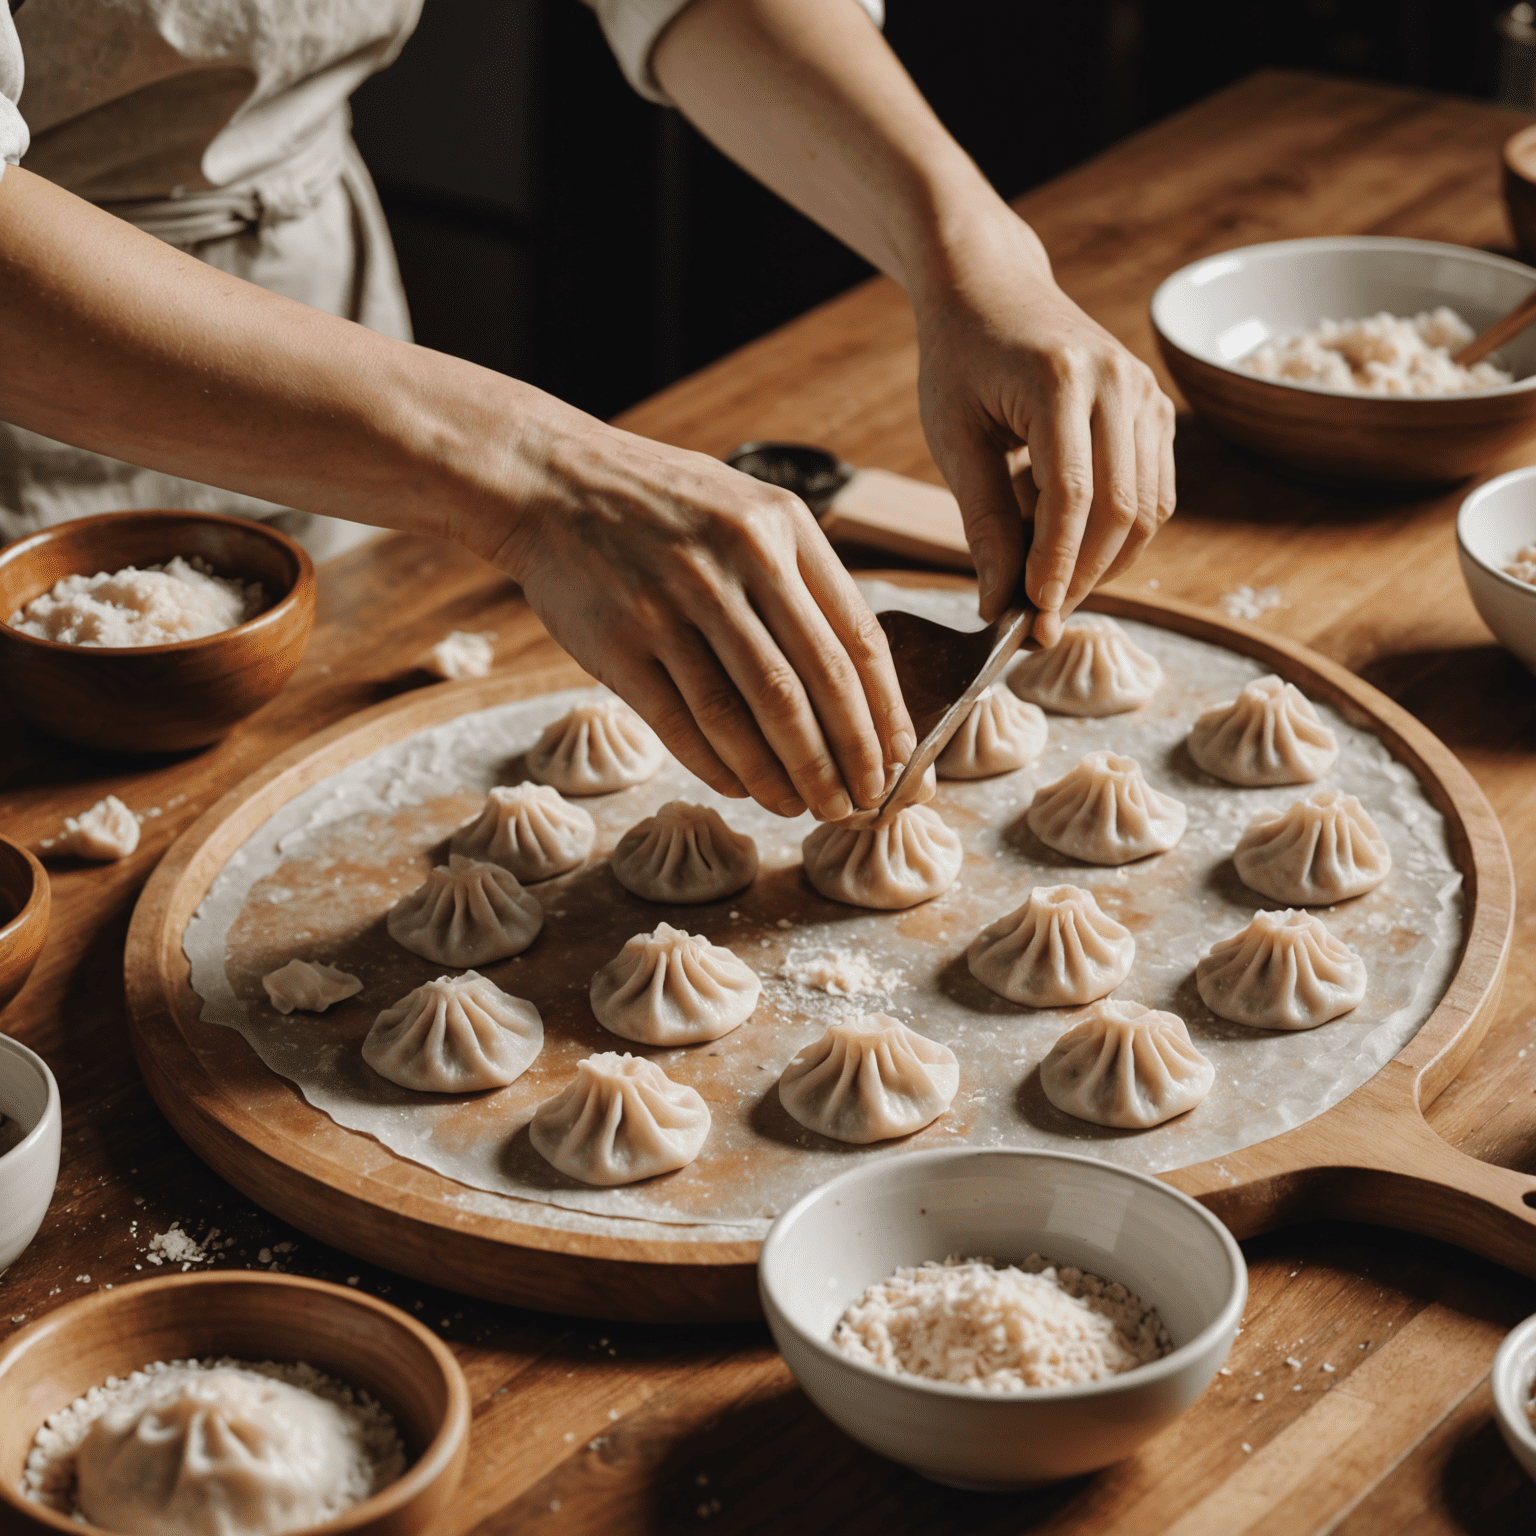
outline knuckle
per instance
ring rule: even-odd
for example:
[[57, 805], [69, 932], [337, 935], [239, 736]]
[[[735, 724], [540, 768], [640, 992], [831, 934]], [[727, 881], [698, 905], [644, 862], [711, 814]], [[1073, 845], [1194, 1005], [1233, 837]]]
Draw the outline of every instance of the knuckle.
[[865, 607], [853, 615], [846, 644], [848, 654], [857, 667], [864, 668], [885, 662], [889, 656], [889, 647], [886, 635], [872, 611]]
[[778, 722], [791, 720], [798, 716], [803, 706], [804, 696], [799, 678], [787, 664], [771, 664], [765, 668], [755, 685], [753, 702], [756, 713], [767, 719]]
[[728, 729], [742, 723], [742, 701], [734, 688], [727, 683], [720, 683], [705, 688], [684, 708], [690, 720], [707, 734]]

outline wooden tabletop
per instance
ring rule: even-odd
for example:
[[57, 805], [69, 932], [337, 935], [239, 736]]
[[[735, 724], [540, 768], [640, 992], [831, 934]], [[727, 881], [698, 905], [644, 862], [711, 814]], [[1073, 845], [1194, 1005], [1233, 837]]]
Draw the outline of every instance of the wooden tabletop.
[[[1536, 1307], [1536, 1284], [1459, 1250], [1365, 1226], [1292, 1227], [1249, 1242], [1251, 1305], [1228, 1367], [1196, 1407], [1130, 1462], [1040, 1494], [958, 1495], [871, 1455], [837, 1432], [799, 1393], [761, 1326], [686, 1329], [571, 1321], [478, 1303], [370, 1268], [268, 1217], [205, 1169], [170, 1132], [144, 1090], [127, 1045], [121, 979], [125, 931], [136, 894], [168, 844], [220, 794], [283, 748], [365, 706], [427, 681], [414, 664], [450, 628], [497, 630], [499, 667], [542, 667], [560, 657], [513, 587], [458, 548], [392, 535], [321, 569], [319, 618], [305, 661], [285, 692], [212, 751], [173, 760], [106, 759], [50, 742], [0, 713], [0, 831], [35, 847], [107, 791], [147, 815], [139, 851], [115, 867], [52, 861], [53, 925], [37, 971], [2, 1023], [55, 1068], [66, 1105], [64, 1159], [56, 1199], [35, 1243], [0, 1281], [0, 1335], [89, 1290], [154, 1274], [150, 1239], [176, 1225], [211, 1249], [210, 1265], [273, 1267], [360, 1285], [436, 1326], [462, 1359], [476, 1405], [470, 1467], [450, 1533], [724, 1531], [1218, 1533], [1529, 1532], [1536, 1495], [1498, 1439], [1486, 1377], [1501, 1334]], [[1515, 952], [1499, 1016], [1472, 1064], [1429, 1111], [1433, 1126], [1461, 1148], [1506, 1166], [1536, 1170], [1536, 909], [1523, 892], [1536, 872], [1536, 683], [1483, 628], [1458, 577], [1452, 524], [1462, 491], [1404, 505], [1317, 494], [1251, 465], [1186, 414], [1178, 425], [1180, 512], [1124, 586], [1213, 605], [1242, 586], [1279, 595], [1258, 621], [1349, 666], [1405, 705], [1444, 739], [1475, 774], [1502, 819], [1523, 884]], [[1510, 249], [1498, 188], [1498, 145], [1528, 118], [1467, 102], [1286, 74], [1263, 74], [1137, 137], [1022, 200], [1068, 292], [1144, 358], [1155, 360], [1146, 304], [1159, 279], [1199, 255], [1263, 240], [1336, 233], [1396, 234]], [[752, 437], [822, 442], [850, 461], [937, 479], [917, 423], [913, 326], [899, 291], [877, 280], [631, 410], [624, 426], [716, 454]], [[1536, 442], [1489, 473], [1536, 460]]]

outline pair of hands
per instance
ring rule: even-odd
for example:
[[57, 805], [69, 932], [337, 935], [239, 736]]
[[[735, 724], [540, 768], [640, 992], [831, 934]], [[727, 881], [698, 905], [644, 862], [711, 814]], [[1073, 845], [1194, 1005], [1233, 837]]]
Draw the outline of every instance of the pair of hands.
[[[916, 743], [880, 626], [801, 501], [709, 458], [608, 428], [572, 412], [547, 428], [539, 488], [526, 499], [515, 533], [491, 556], [515, 577], [553, 636], [588, 670], [639, 710], [679, 760], [720, 794], [751, 797], [775, 813], [839, 820], [875, 804]], [[1064, 619], [1098, 583], [1129, 566], [1174, 508], [1173, 410], [1150, 371], [1059, 290], [1034, 233], [1010, 215], [983, 252], [938, 289], [915, 300], [919, 325], [921, 417], [931, 452], [960, 503], [978, 574], [983, 618], [1002, 612], [1023, 568], [1028, 594], [1041, 610], [1035, 638], [1054, 644]]]

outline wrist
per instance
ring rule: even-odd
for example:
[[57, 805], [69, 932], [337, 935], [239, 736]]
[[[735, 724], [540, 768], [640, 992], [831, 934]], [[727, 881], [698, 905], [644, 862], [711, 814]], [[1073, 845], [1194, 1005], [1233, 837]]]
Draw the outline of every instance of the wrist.
[[914, 278], [906, 287], [921, 327], [925, 317], [956, 305], [975, 305], [984, 291], [1000, 286], [1025, 303], [1037, 292], [1057, 291], [1048, 256], [1033, 229], [984, 183], [980, 192], [945, 200], [927, 224], [913, 264]]

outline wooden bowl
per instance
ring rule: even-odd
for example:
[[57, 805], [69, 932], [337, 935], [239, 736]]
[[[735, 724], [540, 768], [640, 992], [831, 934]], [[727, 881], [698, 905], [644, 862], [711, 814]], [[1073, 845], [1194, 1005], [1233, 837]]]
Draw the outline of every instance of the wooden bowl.
[[51, 902], [49, 881], [41, 863], [25, 848], [0, 837], [0, 1011], [5, 1008], [25, 984], [39, 956], [47, 931]]
[[467, 1384], [453, 1355], [433, 1334], [398, 1309], [358, 1291], [303, 1278], [254, 1271], [176, 1274], [103, 1291], [60, 1307], [12, 1336], [0, 1351], [0, 1530], [86, 1534], [103, 1528], [68, 1518], [22, 1497], [18, 1488], [34, 1435], [44, 1420], [95, 1386], [156, 1361], [226, 1355], [249, 1360], [303, 1361], [370, 1392], [392, 1413], [413, 1458], [403, 1478], [333, 1521], [311, 1530], [354, 1536], [412, 1536], [432, 1531], [447, 1513], [461, 1477], [468, 1444], [470, 1409]]
[[[295, 541], [265, 524], [210, 513], [152, 510], [95, 515], [48, 528], [0, 549], [0, 677], [15, 707], [42, 730], [89, 747], [126, 752], [166, 752], [201, 747], [217, 740], [282, 689], [302, 656], [314, 618], [315, 582], [312, 560]], [[3, 621], [66, 576], [161, 563], [176, 555], [201, 557], [221, 576], [259, 580], [276, 602], [245, 624], [200, 639], [143, 647], [97, 647], [62, 644], [22, 634]]]
[[1388, 397], [1346, 394], [1306, 384], [1255, 377], [1238, 367], [1239, 360], [1266, 340], [1312, 329], [1323, 319], [1357, 319], [1384, 312], [1406, 317], [1447, 304], [1479, 332], [1536, 287], [1536, 270], [1480, 250], [1433, 242], [1364, 236], [1291, 240], [1242, 248], [1197, 261], [1166, 278], [1154, 295], [1150, 311], [1163, 359], [1190, 406], [1232, 441], [1309, 480], [1342, 486], [1425, 487], [1449, 484], [1478, 472], [1504, 451], [1536, 432], [1536, 327], [1501, 348], [1499, 359], [1515, 375], [1512, 384], [1461, 395]]
[[1536, 124], [1517, 132], [1504, 142], [1502, 153], [1502, 185], [1508, 216], [1517, 247], [1527, 260], [1536, 260]]

